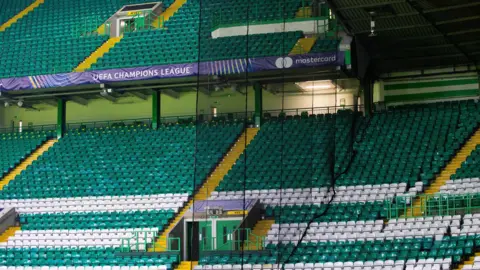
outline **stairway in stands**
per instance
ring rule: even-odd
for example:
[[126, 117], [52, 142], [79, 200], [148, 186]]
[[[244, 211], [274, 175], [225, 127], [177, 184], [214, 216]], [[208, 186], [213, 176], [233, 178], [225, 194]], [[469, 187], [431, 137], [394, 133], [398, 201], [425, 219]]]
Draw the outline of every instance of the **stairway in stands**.
[[[455, 174], [456, 170], [460, 168], [462, 163], [463, 163], [480, 142], [480, 129], [477, 129], [476, 131], [444, 168], [437, 176], [428, 188], [423, 192], [426, 194], [434, 194], [440, 191], [440, 189], [450, 178], [452, 174]], [[413, 213], [414, 216], [422, 216], [421, 203], [422, 205], [421, 197], [418, 197], [414, 202], [412, 206], [408, 209], [407, 209], [406, 213]]]
[[24, 160], [17, 166], [7, 174], [4, 178], [0, 180], [0, 190], [2, 190], [5, 186], [30, 165], [40, 156], [56, 143], [58, 141], [55, 139], [50, 139], [34, 151]]
[[88, 69], [95, 63], [97, 62], [99, 58], [103, 57], [103, 55], [107, 53], [119, 42], [120, 42], [123, 37], [123, 34], [122, 36], [109, 38], [108, 40], [99, 47], [89, 56], [81, 63], [75, 68], [73, 72], [83, 72]]
[[0, 32], [4, 31], [26, 15], [31, 12], [39, 6], [44, 3], [44, 0], [37, 0], [16, 15], [0, 26]]
[[163, 251], [167, 250], [168, 235], [170, 232], [182, 218], [184, 214], [188, 211], [193, 204], [193, 200], [206, 200], [220, 183], [228, 172], [233, 166], [237, 160], [259, 131], [259, 128], [247, 128], [238, 139], [234, 145], [229, 150], [222, 161], [218, 165], [204, 183], [203, 185], [194, 196], [176, 216], [174, 219], [157, 239], [153, 247], [148, 250], [152, 252]]
[[3, 242], [7, 242], [9, 237], [13, 236], [16, 232], [20, 230], [20, 227], [9, 227], [4, 233], [0, 235], [0, 243]]
[[250, 234], [249, 237], [248, 241], [244, 246], [244, 250], [260, 250], [262, 246], [264, 238], [266, 237], [269, 230], [270, 230], [272, 226], [275, 222], [275, 220], [271, 219], [265, 219], [257, 222]]
[[190, 270], [194, 269], [194, 267], [198, 265], [198, 262], [194, 261], [183, 261], [174, 269], [179, 270]]
[[163, 28], [165, 22], [169, 20], [187, 1], [188, 0], [177, 0], [167, 8], [158, 18], [153, 21], [152, 26], [156, 28]]

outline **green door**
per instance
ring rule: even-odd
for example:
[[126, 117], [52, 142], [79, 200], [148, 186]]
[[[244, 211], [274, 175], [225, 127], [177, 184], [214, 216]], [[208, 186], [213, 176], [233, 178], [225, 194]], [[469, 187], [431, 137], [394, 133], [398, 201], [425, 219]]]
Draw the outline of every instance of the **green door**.
[[239, 239], [237, 229], [241, 225], [241, 220], [217, 220], [216, 225], [216, 250], [239, 250], [240, 241], [233, 241]]
[[200, 221], [199, 224], [199, 235], [200, 249], [201, 251], [206, 250], [213, 250], [213, 247], [214, 239], [212, 239], [212, 222], [210, 221]]

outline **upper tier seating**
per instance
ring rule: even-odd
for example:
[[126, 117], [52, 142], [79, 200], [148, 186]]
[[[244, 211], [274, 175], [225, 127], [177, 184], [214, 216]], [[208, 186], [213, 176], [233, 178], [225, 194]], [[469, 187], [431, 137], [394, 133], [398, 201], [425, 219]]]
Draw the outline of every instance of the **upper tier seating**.
[[2, 176], [6, 173], [12, 169], [17, 165], [27, 156], [44, 142], [49, 134], [49, 132], [45, 132], [41, 131], [37, 132], [30, 132], [26, 131], [21, 133], [4, 133], [0, 134], [0, 168], [2, 171]]
[[[200, 0], [189, 0], [179, 10], [176, 14], [165, 23], [165, 29], [125, 33], [124, 38], [92, 67], [92, 69], [99, 69], [181, 63], [242, 58], [248, 57], [279, 56], [288, 54], [302, 34], [301, 32], [274, 33], [268, 34], [250, 35], [248, 41], [245, 36], [227, 37], [215, 39], [210, 38], [216, 14], [219, 12], [239, 14], [238, 19], [246, 16], [246, 5], [244, 1], [235, 1], [226, 5], [224, 1], [216, 0], [202, 1], [202, 11], [200, 11]], [[279, 16], [278, 9], [272, 9], [271, 6], [274, 1], [256, 1], [262, 11], [257, 19], [275, 19]], [[286, 10], [285, 19], [293, 18], [296, 11], [301, 6], [302, 0], [290, 0], [285, 3]]]
[[[166, 193], [185, 193], [192, 194], [194, 189], [193, 180], [199, 187], [242, 131], [242, 124], [233, 123], [223, 124], [209, 123], [196, 126], [190, 125], [169, 125], [153, 130], [143, 126], [100, 129], [91, 129], [83, 131], [71, 131], [61, 140], [18, 176], [0, 192], [0, 199], [53, 198], [70, 197], [144, 195]], [[195, 151], [197, 164], [193, 167]]]
[[0, 1], [0, 11], [1, 9], [0, 18], [0, 26], [16, 15], [21, 11], [35, 1], [31, 0], [23, 0], [7, 1], [3, 0], [5, 1]]
[[44, 269], [52, 268], [73, 270], [78, 269], [92, 270], [97, 266], [102, 266], [102, 269], [111, 270], [135, 269], [156, 270], [172, 270], [172, 264], [178, 263], [178, 255], [168, 255], [160, 253], [146, 255], [124, 256], [118, 256], [118, 249], [110, 248], [101, 248], [93, 247], [91, 248], [64, 248], [52, 249], [38, 248], [34, 249], [28, 248], [0, 248], [0, 269], [5, 270], [9, 269], [22, 270], [32, 269], [31, 267], [45, 267]]
[[[0, 77], [15, 77], [57, 73], [70, 72], [95, 50], [107, 40], [107, 36], [90, 35], [123, 5], [150, 2], [145, 0], [128, 0], [102, 1], [92, 0], [76, 1], [48, 0], [14, 24], [4, 32], [0, 32], [0, 44], [2, 69], [0, 69]], [[2, 2], [24, 2], [24, 0], [6, 0]]]

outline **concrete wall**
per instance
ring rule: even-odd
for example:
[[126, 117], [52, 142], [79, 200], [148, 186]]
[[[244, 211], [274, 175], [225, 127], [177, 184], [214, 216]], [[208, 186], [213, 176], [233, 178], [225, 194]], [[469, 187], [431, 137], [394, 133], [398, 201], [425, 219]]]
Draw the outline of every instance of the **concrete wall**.
[[[119, 99], [114, 103], [101, 98], [89, 101], [87, 106], [80, 105], [71, 101], [67, 102], [67, 113], [66, 117], [67, 123], [73, 123], [99, 121], [147, 118], [151, 118], [152, 103], [150, 96], [146, 101], [130, 95]], [[353, 104], [353, 94], [349, 91], [340, 92], [336, 95], [331, 91], [322, 91], [298, 93], [273, 94], [264, 90], [263, 97], [263, 107], [264, 111], [272, 110], [303, 109], [315, 107], [324, 107], [339, 106], [343, 98], [347, 106]], [[216, 106], [218, 114], [242, 112], [246, 109], [250, 112], [255, 111], [255, 98], [253, 88], [240, 89], [248, 94], [245, 95], [230, 89], [215, 92], [208, 96], [199, 91], [198, 96], [198, 114], [211, 114], [211, 108]], [[10, 127], [13, 120], [17, 126], [21, 119], [25, 127], [31, 122], [34, 126], [56, 124], [57, 114], [57, 107], [45, 104], [34, 105], [39, 111], [12, 106], [5, 108], [0, 108], [0, 124], [4, 127]], [[197, 111], [197, 92], [182, 92], [178, 100], [162, 93], [161, 100], [161, 113], [163, 117], [195, 115]]]

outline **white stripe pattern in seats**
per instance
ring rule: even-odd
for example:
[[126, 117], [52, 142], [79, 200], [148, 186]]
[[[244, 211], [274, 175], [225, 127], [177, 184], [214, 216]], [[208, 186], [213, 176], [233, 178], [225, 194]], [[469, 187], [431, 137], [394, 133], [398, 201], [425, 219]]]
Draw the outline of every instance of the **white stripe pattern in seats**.
[[140, 245], [153, 242], [159, 231], [159, 228], [135, 228], [133, 229], [114, 229], [92, 230], [34, 230], [16, 231], [14, 235], [8, 238], [7, 242], [0, 244], [9, 247], [73, 247], [115, 247], [123, 245]]
[[[343, 241], [348, 240], [352, 241], [367, 240], [398, 239], [412, 237], [434, 237], [440, 240], [449, 228], [454, 228], [461, 225], [461, 216], [437, 216], [433, 217], [391, 220], [386, 224], [381, 220], [338, 222], [312, 222], [303, 241], [308, 242], [331, 241]], [[293, 223], [289, 224], [273, 224], [271, 229], [268, 232], [265, 241], [269, 244], [289, 243], [287, 242], [297, 243], [300, 239], [308, 225], [307, 223]]]
[[476, 193], [480, 193], [480, 178], [476, 177], [478, 178], [469, 178], [453, 180], [447, 180], [447, 182], [442, 186], [441, 187], [439, 193], [446, 194], [461, 194]]
[[466, 214], [463, 218], [463, 223], [461, 224], [455, 224], [451, 226], [451, 232], [452, 236], [479, 234], [480, 232], [480, 213], [475, 213], [477, 214]]
[[[244, 195], [246, 199], [258, 199], [263, 203], [269, 205], [293, 205], [316, 204], [321, 204], [327, 202], [333, 194], [333, 191], [328, 192], [328, 187], [321, 188], [287, 189], [278, 190], [274, 189], [235, 191], [230, 191], [212, 192], [210, 199], [215, 200], [243, 199]], [[368, 185], [356, 186], [342, 186], [336, 187], [336, 195], [333, 201], [334, 203], [357, 202], [380, 201], [400, 195], [405, 194], [407, 187], [405, 183], [397, 184]], [[415, 195], [420, 187], [416, 186], [409, 191], [409, 195]]]
[[371, 261], [339, 262], [311, 263], [302, 263], [279, 265], [281, 264], [251, 264], [237, 265], [239, 264], [232, 265], [228, 264], [220, 265], [200, 265], [195, 267], [194, 270], [212, 270], [216, 269], [223, 270], [238, 270], [242, 269], [249, 270], [317, 270], [381, 270], [402, 270], [406, 269], [411, 270], [450, 270], [452, 263], [451, 258], [439, 259], [428, 258], [430, 259], [410, 260], [406, 261], [402, 260]]
[[19, 213], [55, 213], [78, 212], [114, 212], [144, 210], [172, 210], [176, 212], [188, 201], [188, 194], [158, 194], [154, 195], [117, 196], [85, 197], [59, 198], [37, 199], [24, 199], [0, 200], [0, 208], [13, 207]]

